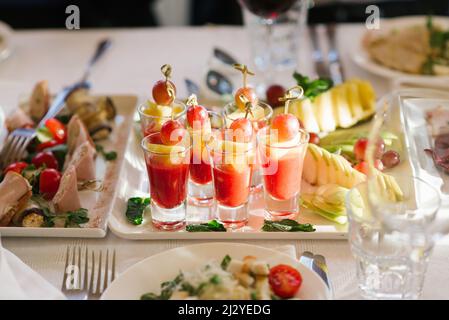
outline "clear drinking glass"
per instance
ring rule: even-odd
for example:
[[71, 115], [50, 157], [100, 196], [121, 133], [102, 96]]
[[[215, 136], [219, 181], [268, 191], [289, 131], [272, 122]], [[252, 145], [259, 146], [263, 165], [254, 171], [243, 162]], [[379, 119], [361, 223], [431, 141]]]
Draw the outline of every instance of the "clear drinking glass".
[[[271, 119], [273, 114], [273, 110], [269, 104], [259, 101], [257, 105], [253, 109], [253, 116], [248, 116], [252, 123], [255, 134], [261, 129], [267, 127]], [[227, 128], [229, 128], [233, 121], [237, 119], [245, 117], [245, 111], [239, 109], [234, 102], [232, 102], [225, 105], [223, 109], [223, 114], [225, 122]], [[259, 165], [257, 151], [255, 157], [254, 169], [252, 175], [251, 188], [251, 192], [256, 192], [261, 191], [262, 187], [262, 179], [260, 171], [260, 163]], [[256, 139], [254, 139], [254, 143], [258, 143]], [[253, 149], [256, 150], [257, 146], [256, 144]]]
[[157, 105], [152, 102], [148, 101], [138, 106], [138, 111], [140, 119], [142, 133], [144, 137], [150, 134], [155, 133], [160, 131], [162, 125], [167, 121], [172, 119], [171, 114], [171, 109], [172, 107], [175, 113], [173, 119], [181, 121], [184, 125], [185, 119], [186, 109], [186, 105], [182, 102], [178, 100], [175, 100], [172, 106], [161, 106]]
[[211, 160], [214, 189], [216, 204], [216, 217], [220, 221], [227, 227], [232, 228], [239, 228], [245, 225], [248, 220], [249, 200], [253, 160], [254, 156], [253, 143], [235, 143], [225, 139], [226, 135], [225, 130], [214, 132], [211, 140], [207, 145]]
[[[369, 186], [370, 182], [365, 182], [356, 186], [348, 192], [346, 203], [349, 222], [349, 240], [352, 252], [356, 260], [357, 276], [361, 296], [366, 299], [419, 299], [422, 293], [423, 284], [429, 259], [434, 243], [431, 235], [419, 230], [426, 224], [425, 219], [431, 219], [436, 215], [440, 206], [440, 199], [438, 191], [427, 183], [417, 177], [403, 177], [397, 184], [402, 186], [403, 198], [387, 205], [383, 202], [377, 202], [377, 197]], [[391, 224], [378, 218], [381, 211], [383, 215], [391, 216], [395, 222]], [[386, 194], [389, 189], [382, 188], [381, 194]], [[414, 192], [419, 189], [419, 193]]]
[[210, 128], [208, 125], [206, 130], [200, 124], [198, 128], [189, 128], [192, 139], [192, 154], [190, 166], [189, 183], [189, 197], [193, 205], [202, 206], [208, 206], [213, 204], [214, 191], [212, 179], [212, 173], [209, 155], [206, 145], [211, 137], [213, 131], [224, 129], [224, 121], [222, 116], [218, 113], [212, 111], [208, 111]]
[[264, 84], [277, 83], [283, 83], [286, 75], [290, 76], [297, 67], [298, 63], [298, 49], [304, 40], [303, 36], [307, 27], [307, 12], [310, 0], [288, 0], [272, 1], [250, 0], [241, 0], [243, 7], [244, 22], [249, 34], [250, 41], [254, 63], [258, 72], [256, 74], [262, 76]]
[[181, 228], [185, 225], [186, 215], [186, 202], [189, 171], [189, 166], [191, 154], [191, 146], [190, 137], [187, 137], [177, 145], [172, 146], [162, 145], [160, 137], [160, 132], [149, 134], [143, 139], [141, 145], [144, 152], [145, 159], [149, 180], [151, 200], [150, 208], [153, 225], [157, 228], [165, 230], [175, 230]]
[[294, 219], [299, 212], [299, 199], [301, 184], [304, 159], [309, 137], [308, 133], [301, 128], [294, 139], [284, 142], [279, 142], [277, 138], [277, 134], [267, 128], [260, 130], [257, 136], [257, 141], [260, 163], [262, 170], [264, 185], [264, 192], [266, 216], [267, 220], [275, 220], [288, 218]]

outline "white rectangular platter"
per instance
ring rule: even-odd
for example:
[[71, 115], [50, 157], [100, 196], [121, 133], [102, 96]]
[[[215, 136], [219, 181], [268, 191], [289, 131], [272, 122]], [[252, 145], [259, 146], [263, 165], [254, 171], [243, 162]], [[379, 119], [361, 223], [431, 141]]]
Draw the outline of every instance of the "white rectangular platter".
[[[116, 151], [118, 156], [116, 160], [112, 161], [105, 161], [102, 156], [97, 156], [96, 165], [96, 171], [97, 179], [102, 181], [103, 187], [102, 192], [86, 191], [80, 191], [81, 205], [89, 211], [89, 222], [80, 228], [35, 228], [13, 227], [0, 227], [0, 232], [1, 236], [20, 237], [66, 237], [89, 238], [100, 238], [105, 236], [107, 231], [107, 220], [112, 208], [121, 170], [124, 162], [124, 155], [127, 144], [129, 134], [132, 126], [133, 118], [137, 102], [137, 97], [130, 95], [109, 95], [116, 106], [117, 110], [117, 116], [112, 124], [113, 130], [109, 138], [100, 143], [106, 151]], [[4, 113], [9, 114], [16, 105], [8, 104], [8, 107], [2, 106]]]

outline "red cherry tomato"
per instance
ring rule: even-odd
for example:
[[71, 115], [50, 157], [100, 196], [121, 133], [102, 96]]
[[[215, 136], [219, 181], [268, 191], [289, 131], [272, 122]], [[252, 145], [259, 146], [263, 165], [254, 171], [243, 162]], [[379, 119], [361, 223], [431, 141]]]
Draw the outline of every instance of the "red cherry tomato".
[[297, 293], [301, 286], [302, 282], [302, 277], [300, 273], [294, 268], [288, 265], [280, 264], [271, 268], [269, 274], [269, 283], [274, 293], [281, 298], [288, 299], [286, 298], [291, 298]]
[[281, 105], [283, 103], [278, 99], [284, 96], [285, 92], [285, 88], [280, 85], [272, 85], [267, 89], [266, 94], [267, 102], [273, 107]]
[[58, 169], [58, 162], [54, 155], [50, 152], [44, 152], [39, 152], [32, 160], [32, 164], [34, 164], [37, 168], [41, 167], [45, 165], [46, 168]]
[[319, 145], [320, 141], [320, 139], [318, 135], [318, 134], [311, 132], [309, 134], [309, 143]]
[[67, 138], [67, 132], [66, 128], [63, 123], [62, 123], [58, 120], [54, 118], [50, 118], [45, 122], [45, 126], [48, 128], [52, 135], [54, 139], [55, 140], [61, 143], [62, 143], [66, 142]]
[[43, 170], [40, 175], [39, 182], [39, 193], [43, 195], [43, 197], [47, 200], [51, 200], [54, 196], [58, 190], [61, 178], [61, 174], [58, 170], [48, 168]]
[[365, 156], [366, 150], [368, 143], [368, 139], [365, 138], [361, 138], [357, 140], [354, 146], [354, 152], [356, 160], [360, 161], [364, 161], [365, 160]]
[[40, 144], [36, 146], [37, 151], [42, 151], [48, 148], [54, 147], [55, 146], [60, 144], [62, 143], [55, 140], [51, 140]]
[[161, 140], [163, 144], [168, 145], [174, 145], [182, 141], [186, 134], [186, 131], [183, 125], [177, 120], [168, 120], [162, 125], [160, 133]]
[[24, 169], [28, 166], [28, 163], [24, 162], [16, 162], [7, 166], [4, 170], [4, 174], [5, 174], [10, 171], [12, 171], [21, 174]]
[[279, 141], [286, 141], [294, 138], [297, 134], [300, 128], [300, 124], [298, 120], [294, 115], [290, 114], [279, 114], [274, 118], [272, 122], [271, 129], [277, 130], [278, 136]]
[[[166, 80], [158, 80], [154, 85], [152, 89], [152, 92], [153, 98], [158, 105], [169, 105], [174, 101], [174, 97], [169, 94], [169, 91], [167, 85]], [[174, 90], [174, 94], [176, 95], [176, 88], [174, 84], [170, 81], [168, 81], [171, 85]]]
[[250, 87], [244, 87], [238, 89], [235, 94], [235, 102], [238, 108], [242, 110], [245, 110], [246, 104], [240, 97], [242, 95], [250, 102], [253, 104], [256, 104], [258, 100], [256, 93], [254, 89]]
[[247, 143], [251, 141], [253, 134], [253, 128], [252, 124], [250, 120], [246, 118], [240, 118], [233, 121], [230, 127], [232, 131], [232, 135], [234, 143], [235, 142], [242, 142]]
[[362, 161], [360, 162], [354, 166], [354, 170], [355, 169], [360, 172], [366, 175], [368, 175], [369, 171], [369, 167], [367, 162], [366, 161]]
[[208, 114], [207, 109], [202, 106], [198, 105], [193, 105], [195, 106], [190, 106], [187, 111], [187, 117], [188, 123], [191, 128], [194, 128], [194, 123], [195, 125], [196, 126], [202, 126], [208, 118]]

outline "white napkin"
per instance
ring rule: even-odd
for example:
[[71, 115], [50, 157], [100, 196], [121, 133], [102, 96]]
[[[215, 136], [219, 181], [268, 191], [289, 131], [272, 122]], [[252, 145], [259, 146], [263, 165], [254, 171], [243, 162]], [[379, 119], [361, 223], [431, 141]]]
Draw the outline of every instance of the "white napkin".
[[66, 299], [63, 294], [49, 283], [39, 274], [33, 270], [12, 253], [1, 246], [1, 237], [0, 239], [0, 300], [51, 300], [57, 300]]

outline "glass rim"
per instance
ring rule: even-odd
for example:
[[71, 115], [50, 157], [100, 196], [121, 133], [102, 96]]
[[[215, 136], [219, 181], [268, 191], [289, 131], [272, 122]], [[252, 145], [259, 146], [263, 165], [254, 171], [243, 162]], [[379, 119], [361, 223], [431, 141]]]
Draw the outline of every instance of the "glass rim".
[[305, 144], [308, 144], [309, 138], [309, 134], [305, 129], [301, 128], [297, 131], [303, 135], [298, 143], [291, 146], [273, 146], [268, 143], [261, 143], [261, 137], [262, 135], [266, 135], [270, 134], [266, 131], [271, 128], [265, 127], [258, 131], [256, 137], [258, 146], [259, 145], [263, 145], [270, 148], [274, 149], [285, 150], [295, 148], [301, 146]]
[[[146, 140], [153, 136], [160, 134], [160, 132], [156, 132], [148, 135], [143, 138], [142, 139], [140, 145], [142, 149], [146, 152], [159, 155], [164, 155], [179, 154], [183, 154], [189, 151], [192, 147], [192, 143], [189, 142], [188, 146], [183, 145], [182, 143], [178, 145], [173, 145], [176, 146], [181, 146], [185, 148], [184, 150], [180, 151], [172, 152], [174, 151], [164, 152], [155, 152], [148, 149], [145, 145]], [[160, 145], [164, 145], [162, 144], [157, 144]]]
[[[264, 107], [264, 111], [266, 109], [270, 110], [268, 114], [264, 114], [264, 117], [259, 119], [250, 119], [251, 122], [255, 122], [263, 120], [269, 120], [273, 115], [274, 111], [273, 109], [268, 103], [258, 100], [257, 104], [255, 105]], [[235, 102], [233, 101], [231, 101], [224, 105], [223, 110], [222, 112], [224, 117], [229, 120], [236, 120], [234, 119], [229, 118], [229, 114], [226, 110], [230, 107], [228, 106], [235, 106]]]
[[[144, 102], [139, 104], [138, 109], [139, 116], [144, 118], [155, 119], [167, 119], [169, 120], [173, 118], [170, 116], [157, 116], [149, 115], [144, 112], [144, 109], [148, 108], [148, 103], [149, 99]], [[172, 104], [176, 104], [181, 106], [182, 107], [183, 107], [182, 111], [179, 112], [174, 115], [174, 119], [177, 119], [181, 117], [185, 114], [186, 114], [187, 108], [184, 102], [180, 101], [182, 100], [175, 99]]]

